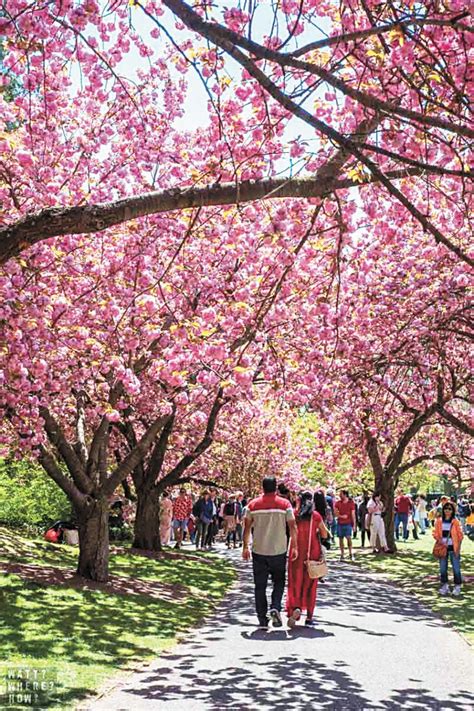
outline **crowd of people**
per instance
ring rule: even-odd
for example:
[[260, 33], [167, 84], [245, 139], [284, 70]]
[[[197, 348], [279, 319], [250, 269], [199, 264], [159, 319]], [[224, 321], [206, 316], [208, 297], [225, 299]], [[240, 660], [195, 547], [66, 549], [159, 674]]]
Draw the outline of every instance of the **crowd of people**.
[[[353, 496], [345, 489], [338, 491], [337, 497], [333, 488], [318, 487], [316, 491], [290, 491], [283, 482], [279, 484], [273, 476], [263, 479], [263, 494], [250, 500], [241, 492], [221, 494], [214, 487], [195, 497], [182, 488], [176, 498], [164, 493], [160, 515], [161, 544], [180, 548], [186, 538], [199, 550], [211, 550], [217, 538], [230, 547], [243, 547], [243, 559], [252, 560], [255, 589], [255, 605], [260, 628], [267, 628], [270, 622], [277, 627], [282, 625], [281, 610], [287, 574], [286, 612], [288, 627], [294, 627], [305, 612], [305, 625], [313, 625], [318, 585], [325, 577], [312, 577], [308, 571], [308, 561], [318, 562], [324, 559], [323, 548], [329, 548], [332, 541], [338, 541], [341, 561], [354, 561], [353, 540], [359, 535], [362, 549], [368, 544], [374, 554], [389, 553], [385, 528], [388, 512], [381, 493], [377, 491]], [[431, 529], [435, 540], [446, 547], [446, 556], [439, 558], [440, 594], [445, 595], [450, 592], [448, 581], [448, 562], [452, 565], [454, 580], [453, 595], [460, 595], [462, 582], [460, 551], [463, 535], [474, 533], [474, 503], [464, 498], [441, 496], [434, 501], [421, 494], [413, 498], [399, 489], [394, 502], [394, 531], [396, 540], [406, 542], [411, 534], [416, 539]], [[271, 605], [268, 609], [267, 588], [269, 577], [272, 581]]]
[[219, 495], [216, 488], [205, 489], [198, 496], [188, 493], [183, 486], [176, 497], [172, 498], [168, 492], [163, 493], [160, 510], [160, 534], [162, 546], [167, 546], [173, 543], [175, 548], [181, 548], [183, 541], [187, 539], [199, 550], [211, 550], [218, 536], [225, 541], [228, 548], [242, 546], [242, 529], [243, 515], [247, 500], [242, 492]]

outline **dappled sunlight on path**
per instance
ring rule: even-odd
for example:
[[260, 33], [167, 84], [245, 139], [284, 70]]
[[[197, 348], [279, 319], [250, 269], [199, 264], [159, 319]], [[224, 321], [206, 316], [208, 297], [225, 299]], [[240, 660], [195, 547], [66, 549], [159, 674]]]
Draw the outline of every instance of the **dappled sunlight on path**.
[[379, 581], [348, 564], [332, 563], [330, 577], [320, 585], [316, 613], [318, 624], [315, 628], [298, 627], [290, 632], [285, 628], [260, 631], [255, 626], [251, 566], [243, 563], [237, 551], [228, 553], [240, 570], [240, 581], [204, 626], [190, 631], [185, 640], [141, 673], [129, 676], [109, 695], [80, 707], [84, 709], [119, 711], [146, 709], [254, 709], [361, 709], [472, 709], [474, 705], [472, 690], [473, 662], [470, 649], [463, 639], [414, 599], [391, 585]]

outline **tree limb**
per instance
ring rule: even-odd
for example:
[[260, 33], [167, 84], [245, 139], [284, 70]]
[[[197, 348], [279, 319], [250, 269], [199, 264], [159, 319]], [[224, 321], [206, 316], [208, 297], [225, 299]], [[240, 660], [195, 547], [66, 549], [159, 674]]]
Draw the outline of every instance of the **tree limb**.
[[50, 412], [48, 408], [41, 406], [39, 412], [45, 423], [45, 429], [49, 440], [55, 447], [65, 463], [76, 485], [81, 492], [85, 494], [91, 494], [94, 488], [93, 483], [86, 474], [83, 468], [80, 460], [74, 449], [67, 439], [58, 423]]
[[[230, 44], [241, 47], [252, 53], [256, 58], [272, 61], [283, 67], [290, 66], [317, 76], [367, 108], [400, 116], [421, 123], [435, 127], [470, 138], [474, 138], [474, 129], [439, 118], [407, 109], [394, 103], [382, 100], [375, 96], [362, 91], [351, 86], [327, 70], [312, 63], [296, 59], [290, 54], [284, 54], [259, 44], [239, 34], [216, 22], [209, 22], [200, 17], [192, 8], [181, 0], [162, 0], [164, 4], [191, 29], [222, 47], [226, 51], [231, 54], [225, 44]], [[137, 2], [144, 12], [150, 16], [146, 9]]]
[[103, 493], [106, 495], [111, 495], [122, 480], [132, 472], [152, 446], [154, 440], [160, 431], [166, 424], [169, 415], [164, 415], [153, 422], [148, 428], [145, 433], [134, 448], [128, 453], [103, 484]]
[[397, 444], [387, 458], [385, 465], [386, 470], [393, 475], [397, 473], [401, 464], [405, 451], [411, 441], [431, 416], [437, 412], [437, 404], [433, 403], [421, 413], [415, 416], [400, 438]]
[[74, 484], [73, 480], [65, 476], [61, 470], [54, 456], [42, 445], [40, 444], [38, 460], [46, 472], [50, 477], [63, 491], [73, 503], [76, 507], [81, 508], [87, 495], [80, 492], [78, 488]]
[[442, 403], [438, 403], [437, 410], [442, 417], [454, 427], [460, 431], [473, 437], [474, 437], [474, 428], [464, 421], [446, 409]]
[[[140, 217], [197, 207], [239, 204], [261, 200], [293, 197], [298, 198], [325, 197], [334, 191], [356, 187], [375, 181], [367, 180], [362, 183], [349, 179], [336, 180], [327, 176], [322, 179], [307, 178], [297, 179], [287, 178], [216, 184], [202, 187], [176, 188], [152, 192], [107, 203], [99, 203], [82, 206], [47, 208], [37, 213], [28, 215], [0, 230], [0, 265], [17, 255], [23, 250], [45, 239], [68, 234], [88, 234], [102, 231], [108, 228]], [[417, 167], [387, 172], [387, 177], [394, 180], [427, 173]]]
[[[190, 28], [201, 34], [220, 47], [236, 61], [284, 108], [310, 125], [340, 146], [345, 148], [368, 168], [373, 178], [383, 184], [389, 193], [398, 200], [423, 227], [434, 236], [436, 241], [443, 244], [463, 261], [474, 268], [474, 260], [444, 235], [401, 191], [397, 189], [379, 167], [363, 153], [355, 143], [332, 127], [314, 116], [300, 105], [296, 103], [277, 86], [257, 65], [254, 61], [238, 49], [237, 44], [247, 48], [256, 44], [216, 23], [207, 23], [187, 5], [180, 0], [164, 0], [164, 4]], [[383, 105], [387, 102], [378, 102], [370, 101], [370, 108], [377, 110], [386, 110]], [[272, 51], [257, 45], [262, 51], [258, 57], [271, 59]], [[445, 125], [450, 122], [441, 122], [448, 131]], [[255, 47], [251, 51], [255, 53]]]
[[397, 476], [398, 478], [406, 471], [426, 461], [441, 461], [445, 463], [454, 469], [460, 475], [460, 467], [455, 463], [446, 455], [439, 453], [441, 454], [429, 455], [422, 455], [414, 459], [399, 467], [397, 471]]

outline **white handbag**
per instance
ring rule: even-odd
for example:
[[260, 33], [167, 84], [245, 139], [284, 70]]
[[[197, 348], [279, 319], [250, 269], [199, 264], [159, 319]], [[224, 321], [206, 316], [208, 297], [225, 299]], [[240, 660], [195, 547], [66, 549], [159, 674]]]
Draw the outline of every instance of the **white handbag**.
[[[321, 548], [321, 557], [317, 560], [312, 560], [308, 558], [306, 561], [306, 563], [308, 574], [311, 579], [316, 579], [321, 578], [327, 576], [328, 572], [328, 567], [322, 547]], [[312, 538], [313, 520], [313, 514], [311, 514], [311, 519], [309, 536], [308, 551], [308, 556], [310, 555]]]

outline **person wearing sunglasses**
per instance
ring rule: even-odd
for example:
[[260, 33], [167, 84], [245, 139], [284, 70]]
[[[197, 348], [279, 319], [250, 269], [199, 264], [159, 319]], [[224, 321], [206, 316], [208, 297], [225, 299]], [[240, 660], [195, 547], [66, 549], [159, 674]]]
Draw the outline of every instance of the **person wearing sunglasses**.
[[439, 591], [441, 595], [448, 595], [450, 591], [448, 580], [448, 562], [450, 559], [453, 571], [454, 581], [453, 595], [458, 596], [461, 594], [462, 577], [461, 576], [461, 565], [460, 552], [463, 535], [462, 528], [460, 522], [456, 517], [455, 507], [453, 503], [449, 501], [442, 505], [441, 516], [436, 519], [433, 535], [436, 541], [447, 546], [447, 553], [445, 557], [439, 558], [440, 572], [440, 580], [441, 586]]

